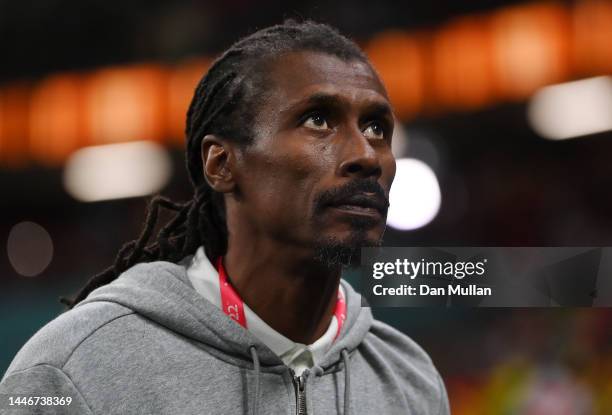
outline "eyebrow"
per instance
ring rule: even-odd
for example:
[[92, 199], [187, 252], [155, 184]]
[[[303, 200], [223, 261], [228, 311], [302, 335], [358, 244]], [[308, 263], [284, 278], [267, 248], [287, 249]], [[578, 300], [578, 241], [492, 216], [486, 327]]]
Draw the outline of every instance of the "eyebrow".
[[382, 118], [387, 117], [393, 119], [393, 114], [392, 109], [389, 104], [384, 103], [380, 102], [374, 102], [368, 105], [367, 114], [368, 112], [369, 116]]
[[339, 97], [337, 95], [324, 93], [314, 93], [306, 98], [296, 101], [289, 103], [287, 106], [280, 110], [280, 113], [284, 113], [289, 112], [297, 108], [303, 107], [318, 106], [342, 106], [343, 100]]
[[[335, 107], [342, 107], [347, 105], [346, 100], [339, 96], [334, 94], [322, 93], [314, 93], [306, 98], [289, 104], [284, 108], [280, 110], [280, 113], [285, 113], [300, 107], [322, 106]], [[393, 118], [391, 106], [388, 103], [380, 101], [374, 101], [366, 104], [368, 116], [389, 117]]]

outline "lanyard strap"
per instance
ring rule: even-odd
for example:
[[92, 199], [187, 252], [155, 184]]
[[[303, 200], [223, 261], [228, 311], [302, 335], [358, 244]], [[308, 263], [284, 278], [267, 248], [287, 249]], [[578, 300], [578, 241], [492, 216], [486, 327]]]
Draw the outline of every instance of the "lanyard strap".
[[[222, 257], [218, 257], [216, 262], [219, 279], [220, 292], [221, 296], [221, 306], [224, 313], [243, 327], [247, 329], [247, 323], [244, 308], [244, 303], [229, 281], [223, 265]], [[337, 329], [334, 341], [338, 336], [346, 318], [346, 302], [342, 291], [339, 287], [337, 290], [337, 299], [334, 311], [334, 315], [337, 321]]]
[[336, 317], [337, 321], [337, 330], [335, 335], [334, 342], [339, 335], [343, 325], [346, 318], [346, 302], [342, 290], [338, 286], [337, 293], [337, 300], [334, 312], [334, 316]]
[[219, 282], [221, 298], [221, 305], [223, 312], [240, 325], [245, 328], [247, 328], [247, 324], [244, 309], [244, 303], [233, 287], [229, 282], [224, 268], [222, 262], [222, 257], [220, 256], [217, 260], [217, 267], [219, 278]]

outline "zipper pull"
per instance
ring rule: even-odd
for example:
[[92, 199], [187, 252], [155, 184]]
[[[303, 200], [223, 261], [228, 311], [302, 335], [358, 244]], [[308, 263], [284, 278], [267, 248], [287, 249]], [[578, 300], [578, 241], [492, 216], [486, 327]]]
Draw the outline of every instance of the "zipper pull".
[[304, 391], [304, 380], [302, 376], [298, 376], [296, 380], [297, 380], [299, 390], [302, 392]]

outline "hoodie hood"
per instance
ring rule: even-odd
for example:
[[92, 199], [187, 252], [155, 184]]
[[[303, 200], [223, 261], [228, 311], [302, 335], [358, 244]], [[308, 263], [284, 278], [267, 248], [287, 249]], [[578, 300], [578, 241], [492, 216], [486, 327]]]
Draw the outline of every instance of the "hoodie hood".
[[[187, 265], [190, 257], [177, 264], [161, 261], [139, 264], [127, 270], [111, 283], [95, 290], [83, 301], [74, 308], [93, 302], [112, 302], [122, 305], [172, 331], [218, 350], [231, 362], [238, 365], [250, 364], [253, 360], [253, 346], [257, 352], [259, 364], [269, 370], [277, 371], [286, 370], [284, 363], [277, 355], [248, 331], [232, 320], [219, 309], [196, 292], [187, 276]], [[370, 309], [361, 307], [361, 297], [346, 281], [340, 280], [346, 295], [347, 316], [339, 336], [320, 362], [321, 369], [325, 370], [343, 359], [343, 349], [350, 353], [360, 344], [372, 325], [372, 315]]]

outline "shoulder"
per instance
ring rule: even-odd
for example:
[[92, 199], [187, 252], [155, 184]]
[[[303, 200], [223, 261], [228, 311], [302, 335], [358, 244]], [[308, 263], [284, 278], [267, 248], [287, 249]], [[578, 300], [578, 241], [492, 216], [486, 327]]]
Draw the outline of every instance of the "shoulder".
[[384, 353], [387, 358], [400, 362], [411, 361], [415, 368], [427, 376], [432, 376], [438, 374], [431, 359], [424, 349], [408, 336], [388, 324], [378, 320], [374, 319], [369, 332], [366, 336], [365, 340], [376, 346], [376, 349]]
[[14, 372], [22, 371], [35, 366], [46, 365], [61, 369], [83, 342], [105, 327], [108, 327], [128, 316], [133, 315], [133, 311], [116, 303], [106, 302], [94, 302], [77, 307], [62, 314], [43, 327], [27, 342], [17, 354], [6, 372], [5, 378]]
[[[68, 413], [90, 414], [91, 410], [70, 372], [64, 369], [66, 365], [84, 344], [93, 339], [102, 331], [109, 329], [117, 334], [121, 329], [125, 330], [131, 324], [127, 321], [136, 319], [134, 313], [126, 307], [109, 302], [97, 302], [82, 305], [64, 313], [40, 329], [22, 348], [17, 354], [0, 382], [0, 394], [7, 394], [17, 396], [56, 396], [70, 401], [69, 406], [61, 406]], [[29, 408], [25, 407], [15, 413], [29, 413]], [[90, 354], [88, 359], [95, 362], [96, 359]]]
[[428, 413], [437, 414], [444, 414], [449, 413], [447, 396], [443, 381], [432, 360], [425, 350], [407, 335], [380, 320], [373, 320], [372, 326], [360, 346], [360, 352], [372, 367], [374, 371], [387, 377], [388, 380], [398, 384], [403, 389], [406, 400], [414, 407], [420, 407]]
[[111, 283], [95, 291], [85, 300], [74, 308], [60, 315], [42, 328], [23, 346], [8, 368], [7, 373], [23, 370], [29, 367], [44, 364], [59, 368], [63, 368], [71, 357], [79, 355], [78, 351], [93, 341], [103, 341], [110, 344], [115, 340], [121, 340], [124, 344], [131, 335], [133, 337], [144, 330], [144, 318], [133, 310], [116, 301], [119, 297], [125, 298], [127, 302], [149, 301], [154, 293], [152, 287], [155, 283], [163, 286], [157, 290], [165, 291], [166, 286], [182, 283], [178, 281], [184, 275], [184, 266], [162, 261], [155, 262], [137, 264], [126, 271]]

